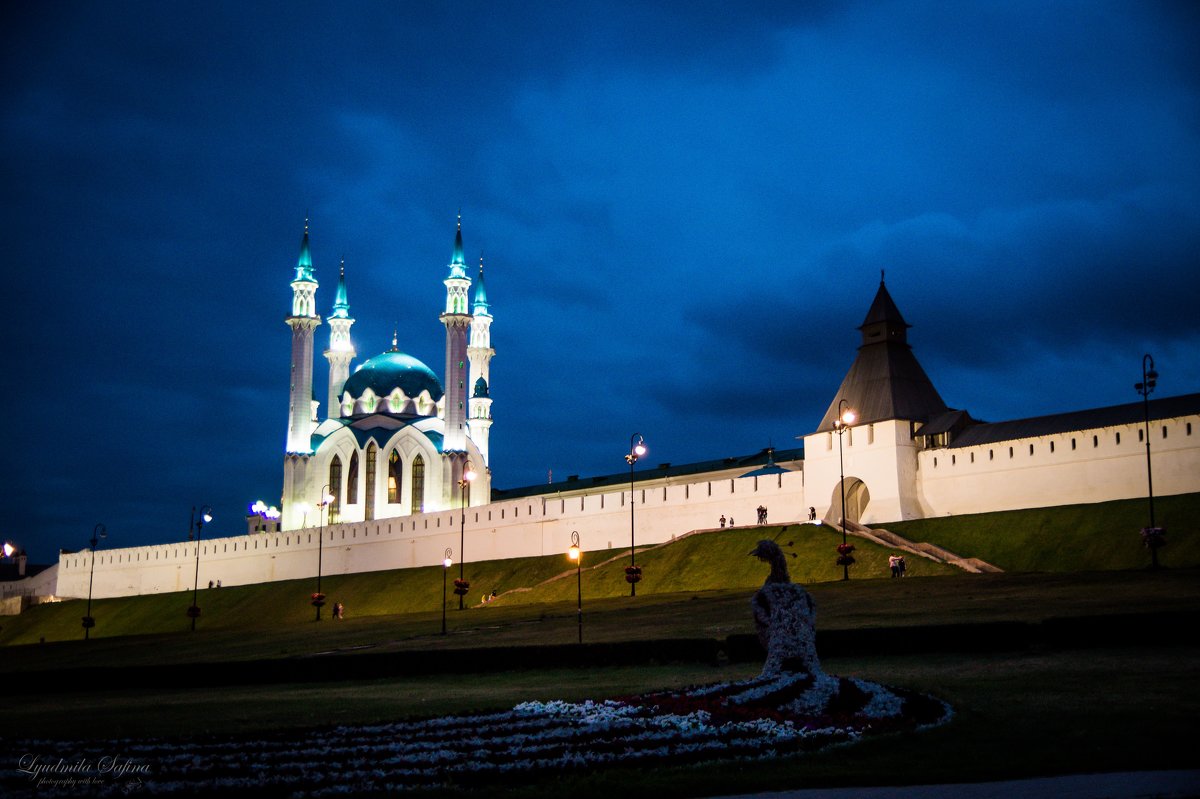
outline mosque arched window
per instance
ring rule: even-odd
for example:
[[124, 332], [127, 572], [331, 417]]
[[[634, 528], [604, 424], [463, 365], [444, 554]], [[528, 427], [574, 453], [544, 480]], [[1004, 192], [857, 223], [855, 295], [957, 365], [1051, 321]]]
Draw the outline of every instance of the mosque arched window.
[[329, 466], [329, 491], [333, 498], [328, 507], [328, 520], [330, 524], [338, 523], [340, 516], [340, 506], [342, 475], [342, 463], [339, 456], [334, 456]]
[[347, 505], [353, 505], [358, 503], [358, 490], [359, 462], [358, 453], [354, 452], [351, 456], [348, 472], [347, 489]]
[[403, 469], [402, 462], [398, 454], [397, 450], [393, 449], [390, 453], [388, 467], [388, 502], [394, 504], [400, 502], [400, 489], [402, 478]]
[[374, 512], [376, 489], [376, 471], [377, 447], [373, 440], [368, 446], [366, 452], [366, 483], [365, 520], [370, 521], [374, 519]]
[[414, 458], [412, 465], [411, 508], [411, 512], [415, 514], [423, 512], [423, 500], [425, 484], [425, 464], [422, 456], [418, 455]]

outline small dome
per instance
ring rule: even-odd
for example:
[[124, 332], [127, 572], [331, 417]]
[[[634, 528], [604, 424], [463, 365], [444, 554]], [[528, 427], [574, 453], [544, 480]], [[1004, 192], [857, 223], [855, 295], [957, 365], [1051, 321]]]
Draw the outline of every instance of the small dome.
[[416, 398], [424, 391], [428, 391], [430, 398], [435, 402], [441, 399], [444, 392], [440, 381], [433, 371], [422, 362], [398, 350], [392, 350], [373, 357], [364, 362], [345, 382], [343, 391], [355, 398], [361, 397], [368, 387], [379, 397], [387, 397], [398, 387], [408, 398]]

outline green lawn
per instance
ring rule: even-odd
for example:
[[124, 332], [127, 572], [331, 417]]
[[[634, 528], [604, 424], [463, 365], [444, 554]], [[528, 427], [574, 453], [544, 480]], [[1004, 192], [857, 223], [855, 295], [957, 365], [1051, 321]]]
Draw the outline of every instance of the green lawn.
[[[965, 515], [879, 524], [911, 540], [934, 543], [964, 557], [977, 557], [1008, 571], [1041, 571], [1062, 572], [1142, 568], [1150, 563], [1150, 553], [1143, 547], [1139, 531], [1148, 524], [1148, 502], [1144, 498], [1092, 504]], [[1167, 530], [1168, 545], [1159, 551], [1160, 564], [1169, 567], [1200, 567], [1200, 493], [1155, 498], [1155, 522]]]

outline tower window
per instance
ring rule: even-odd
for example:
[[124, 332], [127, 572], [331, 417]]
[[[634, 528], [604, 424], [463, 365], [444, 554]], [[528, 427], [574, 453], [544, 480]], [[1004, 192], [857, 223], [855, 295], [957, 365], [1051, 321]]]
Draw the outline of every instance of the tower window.
[[1029, 455], [1032, 456], [1034, 455], [1034, 445], [1031, 443], [1029, 446]]
[[1049, 448], [1051, 453], [1055, 452], [1055, 442], [1050, 440], [1049, 444]]
[[1098, 437], [1097, 435], [1093, 435], [1093, 446], [1094, 448], [1098, 447]]
[[1120, 431], [1119, 433], [1119, 431], [1115, 433], [1115, 443], [1120, 446], [1121, 440]]
[[1010, 459], [1014, 457], [1014, 451], [1013, 447], [1010, 446], [1008, 449]]
[[[1138, 433], [1138, 439], [1139, 443], [1144, 442], [1144, 431], [1139, 428]], [[1190, 433], [1190, 423], [1189, 425], [1189, 435]]]
[[1076, 449], [1076, 439], [1072, 437], [1071, 442], [1071, 449], [1074, 450]]
[[1162, 438], [1166, 440], [1168, 433], [1167, 428], [1168, 427], [1164, 425], [1162, 428]]

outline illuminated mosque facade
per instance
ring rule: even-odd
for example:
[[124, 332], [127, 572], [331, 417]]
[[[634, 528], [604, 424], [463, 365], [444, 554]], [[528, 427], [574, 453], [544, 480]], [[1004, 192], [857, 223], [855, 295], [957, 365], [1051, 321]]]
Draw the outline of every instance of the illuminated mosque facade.
[[328, 344], [323, 353], [329, 364], [323, 414], [313, 386], [316, 337], [322, 321], [317, 311], [315, 278], [306, 225], [293, 280], [291, 313], [284, 320], [291, 330], [291, 362], [287, 433], [280, 528], [293, 531], [316, 523], [319, 515], [329, 524], [360, 522], [487, 503], [490, 492], [489, 437], [492, 420], [490, 391], [491, 329], [492, 318], [485, 287], [482, 256], [474, 282], [464, 259], [460, 216], [445, 280], [445, 306], [439, 318], [446, 330], [444, 371], [441, 378], [427, 365], [398, 349], [395, 333], [391, 348], [351, 368], [357, 354], [350, 333], [355, 320], [351, 317], [343, 262], [334, 302], [327, 320]]

